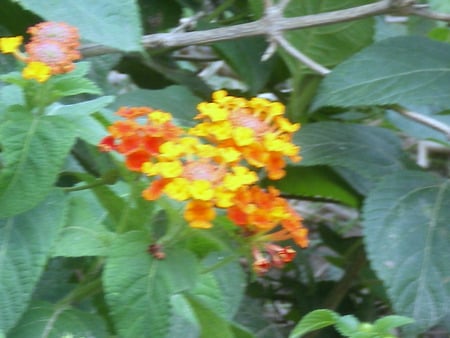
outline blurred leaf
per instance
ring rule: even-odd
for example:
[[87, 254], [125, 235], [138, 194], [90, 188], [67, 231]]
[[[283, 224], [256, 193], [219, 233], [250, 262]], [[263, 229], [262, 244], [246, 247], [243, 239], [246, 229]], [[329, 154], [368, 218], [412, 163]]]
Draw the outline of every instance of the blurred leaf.
[[355, 316], [351, 315], [345, 315], [340, 317], [337, 321], [335, 326], [337, 331], [342, 335], [348, 337], [346, 336], [351, 336], [357, 333], [360, 322]]
[[196, 105], [202, 100], [194, 95], [186, 88], [181, 86], [171, 86], [160, 90], [146, 90], [140, 89], [118, 96], [117, 99], [112, 106], [113, 109], [117, 109], [122, 106], [148, 106], [156, 109], [160, 109], [171, 113], [184, 126], [189, 126], [193, 124], [193, 117], [197, 115]]
[[274, 64], [274, 59], [272, 58], [264, 62], [261, 61], [261, 58], [268, 46], [268, 45], [264, 38], [260, 37], [253, 37], [251, 38], [237, 39], [213, 44], [213, 48], [218, 52], [227, 63], [239, 76], [242, 81], [249, 87], [249, 91], [251, 95], [255, 95], [262, 89], [263, 89], [270, 77]]
[[294, 137], [294, 142], [301, 147], [301, 154], [303, 159], [298, 165], [303, 166], [326, 165], [343, 167], [351, 170], [362, 176], [370, 182], [374, 182], [388, 174], [403, 168], [401, 160], [403, 155], [400, 141], [398, 137], [387, 129], [376, 127], [366, 126], [354, 124], [348, 124], [333, 122], [319, 122], [304, 126]]
[[84, 312], [74, 308], [54, 305], [43, 302], [37, 302], [32, 304], [28, 310], [21, 319], [17, 326], [13, 329], [8, 337], [13, 338], [29, 338], [44, 337], [48, 338], [77, 337], [94, 337], [96, 338], [109, 337], [105, 324], [101, 318], [96, 314]]
[[372, 266], [387, 287], [389, 296], [396, 312], [413, 318], [417, 321], [416, 334], [438, 323], [444, 316], [449, 314], [450, 290], [449, 283], [446, 282], [450, 273], [450, 267], [448, 263], [450, 256], [448, 241], [450, 234], [449, 220], [450, 216], [450, 180], [444, 180], [427, 173], [408, 171], [400, 171], [387, 177], [374, 188], [367, 199], [363, 210], [365, 243]]
[[290, 334], [288, 338], [296, 338], [300, 337], [306, 333], [313, 331], [332, 325], [336, 324], [339, 318], [338, 314], [330, 310], [323, 309], [319, 309], [311, 312], [304, 316], [297, 324]]
[[86, 193], [80, 192], [72, 193], [70, 200], [66, 225], [62, 230], [57, 242], [53, 250], [53, 256], [77, 257], [88, 256], [105, 256], [113, 239], [115, 234], [107, 230], [102, 222], [106, 215], [102, 210], [95, 206], [96, 201]]
[[91, 115], [99, 111], [115, 100], [113, 96], [105, 96], [94, 99], [85, 101], [78, 103], [67, 105], [56, 103], [49, 108], [48, 115], [56, 115], [60, 116], [67, 121], [68, 124], [72, 125], [75, 129], [78, 137], [92, 144], [98, 144], [102, 138], [106, 136], [106, 129]]
[[431, 9], [438, 12], [449, 13], [450, 13], [450, 4], [448, 1], [444, 0], [430, 0], [428, 1]]
[[8, 217], [30, 209], [42, 200], [52, 188], [65, 158], [75, 140], [75, 129], [64, 119], [57, 116], [31, 116], [27, 113], [9, 112], [6, 122], [0, 124], [0, 143], [2, 147], [2, 155], [4, 167], [0, 170], [0, 217]]
[[183, 294], [176, 294], [171, 297], [171, 306], [172, 312], [170, 330], [167, 336], [168, 337], [198, 338], [200, 330], [199, 324], [192, 308], [187, 300]]
[[299, 166], [288, 166], [286, 169], [286, 176], [280, 180], [272, 182], [268, 180], [264, 181], [264, 185], [269, 185], [274, 186], [279, 189], [284, 193], [291, 195], [302, 197], [311, 197], [319, 199], [327, 199], [343, 203], [356, 208], [360, 202], [358, 196], [341, 177], [328, 167], [322, 166], [303, 167]]
[[[358, 51], [372, 42], [372, 37], [374, 33], [374, 21], [370, 17], [369, 19], [359, 20], [313, 28], [293, 30], [284, 33], [288, 41], [295, 47], [317, 62], [327, 67], [332, 67], [340, 63]], [[304, 0], [302, 1], [290, 1], [285, 12], [287, 17], [291, 17], [314, 14], [348, 8], [366, 4], [372, 2], [368, 0], [344, 0], [340, 1], [328, 0]], [[305, 69], [304, 65], [283, 51], [282, 54], [293, 74], [300, 69]]]
[[67, 2], [62, 2], [58, 0], [48, 0], [44, 1], [36, 0], [16, 0], [20, 5], [44, 18], [46, 20], [59, 22], [63, 21], [78, 28], [82, 38], [123, 51], [139, 51], [142, 49], [140, 40], [142, 32], [138, 7], [135, 0], [125, 0], [117, 2], [112, 2], [108, 0], [97, 0], [93, 2], [89, 0], [82, 0]]
[[[246, 284], [246, 277], [242, 268], [237, 259], [222, 265], [223, 261], [227, 259], [231, 253], [227, 252], [221, 253], [211, 253], [203, 262], [207, 270], [213, 267], [217, 267], [208, 273], [203, 273], [197, 285], [197, 288], [191, 292], [198, 296], [203, 295], [212, 299], [211, 307], [219, 311], [224, 318], [231, 319], [238, 310], [244, 295]], [[214, 285], [210, 291], [206, 290], [212, 285]], [[210, 277], [215, 281], [209, 280]], [[205, 284], [201, 283], [206, 280]], [[214, 291], [218, 291], [217, 295]], [[219, 309], [223, 309], [222, 313]]]
[[43, 270], [52, 246], [53, 246], [60, 228], [64, 225], [66, 213], [66, 201], [65, 196], [60, 190], [53, 190], [44, 201], [31, 210], [14, 217], [0, 219], [0, 306], [2, 314], [0, 318], [0, 331], [8, 331], [19, 319], [26, 307], [36, 284]]
[[202, 301], [195, 297], [191, 296], [186, 296], [195, 313], [198, 321], [199, 321], [201, 330], [200, 338], [208, 338], [212, 337], [217, 338], [236, 338], [230, 325], [227, 321], [217, 314], [215, 310], [205, 305]]
[[[101, 94], [101, 89], [96, 84], [86, 77], [91, 67], [90, 62], [78, 62], [74, 70], [70, 72], [53, 76], [48, 80], [47, 84], [50, 88], [50, 92], [49, 96], [55, 101], [63, 97], [84, 94]], [[29, 85], [29, 81], [25, 81], [25, 85]]]
[[450, 41], [450, 29], [446, 27], [436, 27], [429, 32], [428, 36], [429, 38], [437, 41], [449, 43]]
[[450, 45], [415, 36], [410, 36], [387, 39], [370, 46], [339, 65], [324, 80], [321, 84], [318, 95], [313, 105], [313, 109], [325, 106], [338, 106], [342, 107], [372, 105], [387, 105], [391, 104], [412, 105], [433, 105], [448, 107], [450, 103], [447, 89], [450, 85]]
[[143, 337], [150, 336], [155, 338], [166, 337], [169, 330], [171, 314], [170, 301], [171, 295], [182, 291], [191, 288], [197, 278], [197, 263], [193, 255], [182, 249], [172, 248], [166, 252], [166, 258], [162, 260], [155, 259], [147, 252], [150, 242], [147, 234], [137, 231], [133, 231], [120, 236], [113, 244], [104, 270], [103, 281], [107, 301], [109, 305], [119, 333], [121, 337]]
[[411, 318], [400, 316], [394, 315], [390, 315], [379, 319], [374, 322], [374, 328], [380, 333], [390, 333], [390, 330], [402, 326], [413, 323], [415, 321]]

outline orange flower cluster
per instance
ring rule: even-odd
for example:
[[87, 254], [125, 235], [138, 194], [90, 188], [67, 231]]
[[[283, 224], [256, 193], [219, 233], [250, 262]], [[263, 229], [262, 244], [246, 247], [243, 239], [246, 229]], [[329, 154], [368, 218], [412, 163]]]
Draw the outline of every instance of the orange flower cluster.
[[[269, 242], [289, 239], [293, 239], [296, 244], [303, 248], [308, 247], [308, 233], [307, 229], [303, 227], [301, 217], [289, 204], [284, 198], [280, 197], [278, 190], [272, 187], [268, 188], [266, 192], [257, 186], [241, 188], [237, 193], [234, 199], [234, 205], [228, 209], [228, 217], [237, 225], [242, 228], [244, 235], [252, 237], [254, 245], [253, 252], [254, 259], [253, 268], [257, 273], [262, 274], [266, 272], [270, 267], [280, 268], [286, 263], [291, 261], [295, 256], [295, 251], [290, 247], [281, 247]], [[261, 247], [265, 254], [261, 253]]]
[[[101, 151], [116, 151], [124, 156], [126, 160], [126, 166], [132, 171], [141, 171], [142, 165], [146, 162], [150, 160], [159, 153], [159, 148], [163, 143], [179, 136], [183, 131], [171, 123], [171, 118], [170, 114], [145, 107], [134, 107], [132, 108], [124, 107], [118, 110], [116, 114], [126, 119], [117, 121], [108, 128], [110, 135], [101, 140], [99, 146]], [[144, 116], [146, 117], [146, 121], [144, 125], [137, 122], [136, 119]]]
[[199, 114], [194, 118], [203, 120], [186, 132], [173, 124], [169, 113], [144, 107], [122, 108], [116, 113], [125, 119], [114, 122], [108, 129], [110, 134], [101, 141], [99, 146], [102, 151], [116, 151], [124, 156], [126, 166], [133, 171], [141, 172], [154, 179], [143, 192], [143, 197], [148, 200], [154, 200], [165, 194], [171, 198], [185, 203], [184, 217], [192, 228], [210, 228], [215, 217], [217, 208], [225, 209], [230, 220], [234, 222], [251, 245], [254, 258], [253, 269], [260, 275], [272, 268], [280, 268], [295, 257], [295, 251], [290, 247], [281, 247], [271, 242], [291, 239], [302, 248], [308, 246], [307, 231], [302, 225], [302, 219], [274, 187], [266, 191], [255, 185], [258, 180], [258, 172], [265, 171], [270, 179], [279, 179], [284, 176], [285, 159], [300, 161], [299, 147], [292, 143], [292, 135], [301, 126], [289, 122], [283, 115], [284, 107], [281, 103], [259, 98], [247, 99], [230, 96], [224, 91], [218, 91], [213, 94], [213, 102], [203, 102], [198, 105]]
[[22, 36], [0, 38], [0, 52], [6, 54], [13, 54], [17, 59], [27, 63], [22, 72], [23, 77], [27, 79], [34, 79], [41, 83], [47, 81], [51, 75], [71, 72], [74, 68], [74, 61], [80, 59], [81, 55], [77, 48], [79, 47], [79, 36], [76, 28], [63, 23], [49, 22], [43, 22], [29, 28], [27, 31], [30, 35], [30, 40], [25, 46], [26, 54], [22, 53], [19, 49], [22, 44], [23, 40]]

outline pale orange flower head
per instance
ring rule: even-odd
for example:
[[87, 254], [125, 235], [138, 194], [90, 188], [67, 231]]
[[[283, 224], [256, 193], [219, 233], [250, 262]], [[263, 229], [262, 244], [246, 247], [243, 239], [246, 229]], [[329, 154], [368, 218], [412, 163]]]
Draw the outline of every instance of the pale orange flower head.
[[39, 40], [35, 41], [32, 41], [24, 46], [28, 55], [27, 62], [41, 62], [47, 64], [51, 69], [53, 74], [60, 74], [69, 72], [73, 70], [75, 66], [73, 62], [81, 57], [80, 53], [77, 50], [71, 49], [57, 41], [51, 40]]
[[42, 22], [28, 28], [27, 31], [31, 36], [31, 41], [46, 41], [50, 40], [58, 42], [64, 45], [69, 48], [74, 49], [78, 48], [80, 43], [79, 40], [80, 39], [77, 28], [69, 25], [63, 22]]

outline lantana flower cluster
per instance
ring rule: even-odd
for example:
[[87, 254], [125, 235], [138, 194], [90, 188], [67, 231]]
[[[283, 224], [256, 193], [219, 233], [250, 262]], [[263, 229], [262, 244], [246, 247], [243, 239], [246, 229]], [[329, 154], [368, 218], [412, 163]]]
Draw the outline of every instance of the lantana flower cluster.
[[280, 268], [295, 258], [295, 251], [291, 246], [284, 247], [272, 242], [290, 239], [303, 248], [308, 245], [308, 231], [302, 224], [302, 218], [275, 188], [262, 189], [257, 184], [264, 173], [272, 180], [281, 179], [285, 174], [286, 160], [300, 161], [299, 147], [292, 143], [292, 135], [301, 127], [290, 122], [284, 117], [284, 105], [261, 98], [246, 99], [229, 95], [225, 90], [213, 92], [212, 102], [202, 102], [197, 106], [198, 114], [193, 118], [200, 122], [186, 131], [174, 124], [170, 113], [145, 107], [122, 107], [116, 113], [123, 118], [108, 127], [109, 134], [99, 144], [101, 151], [115, 151], [125, 156], [125, 164], [129, 170], [142, 173], [151, 178], [151, 183], [142, 193], [143, 198], [154, 201], [164, 194], [173, 199], [185, 203], [184, 218], [191, 227], [205, 229], [212, 227], [218, 210], [222, 209], [244, 237], [251, 243], [253, 259], [253, 270], [259, 274], [263, 274], [273, 267]]
[[34, 79], [41, 83], [47, 81], [52, 75], [70, 72], [74, 69], [74, 61], [78, 60], [81, 56], [78, 50], [79, 44], [79, 35], [77, 29], [65, 23], [51, 22], [43, 22], [28, 28], [27, 32], [30, 36], [29, 40], [25, 45], [25, 52], [21, 52], [20, 48], [24, 40], [22, 36], [8, 37], [4, 37], [0, 38], [0, 52], [6, 54], [12, 54], [19, 60], [26, 64], [22, 72], [22, 76], [27, 79]]

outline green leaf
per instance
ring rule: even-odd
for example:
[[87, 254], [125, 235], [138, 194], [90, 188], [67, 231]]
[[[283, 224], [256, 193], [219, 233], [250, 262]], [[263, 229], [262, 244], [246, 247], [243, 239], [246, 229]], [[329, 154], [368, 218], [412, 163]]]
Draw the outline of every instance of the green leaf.
[[212, 337], [217, 338], [235, 338], [232, 330], [230, 327], [229, 323], [220, 316], [217, 313], [207, 306], [200, 300], [195, 297], [191, 296], [186, 296], [195, 313], [198, 321], [200, 323], [201, 333], [200, 338], [208, 338]]
[[315, 310], [309, 313], [302, 318], [294, 328], [290, 334], [288, 338], [295, 338], [300, 337], [306, 333], [326, 327], [332, 325], [336, 324], [339, 318], [339, 315], [333, 311], [324, 309], [318, 309], [320, 310]]
[[112, 106], [114, 110], [122, 106], [148, 106], [156, 109], [160, 109], [171, 113], [184, 126], [188, 126], [193, 125], [193, 117], [197, 115], [196, 105], [202, 100], [194, 95], [186, 88], [181, 86], [170, 86], [166, 88], [158, 90], [146, 90], [140, 89], [118, 96], [114, 104]]
[[294, 137], [294, 142], [301, 147], [301, 154], [303, 159], [299, 164], [304, 166], [325, 165], [342, 167], [355, 172], [363, 177], [370, 182], [374, 182], [385, 175], [396, 171], [404, 167], [401, 161], [403, 155], [400, 140], [395, 134], [386, 129], [375, 127], [352, 124], [348, 124], [333, 122], [319, 122], [304, 126]]
[[346, 316], [341, 316], [337, 321], [335, 326], [337, 330], [341, 335], [346, 336], [350, 336], [356, 333], [360, 324], [360, 322], [355, 316], [351, 315], [344, 315]]
[[13, 338], [29, 338], [44, 337], [48, 338], [79, 337], [97, 337], [95, 338], [109, 337], [105, 324], [100, 317], [92, 313], [84, 312], [74, 308], [57, 306], [44, 302], [37, 302], [32, 304], [28, 310], [21, 319], [17, 326], [11, 331], [8, 337]]
[[78, 28], [82, 38], [123, 51], [139, 51], [142, 49], [140, 40], [142, 32], [138, 7], [136, 1], [130, 0], [125, 0], [117, 2], [112, 2], [108, 0], [98, 0], [94, 2], [87, 0], [82, 0], [67, 2], [62, 2], [58, 0], [49, 0], [45, 1], [35, 0], [18, 0], [17, 2], [23, 7], [37, 14], [46, 20], [59, 22], [63, 21]]
[[53, 190], [43, 202], [27, 212], [13, 217], [0, 219], [0, 306], [2, 314], [0, 318], [0, 331], [8, 331], [16, 322], [26, 308], [34, 288], [43, 270], [51, 249], [57, 237], [59, 230], [64, 224], [66, 213], [66, 199], [60, 190]]
[[391, 104], [412, 105], [434, 105], [448, 107], [450, 103], [447, 89], [450, 85], [450, 45], [415, 36], [397, 37], [381, 41], [365, 49], [347, 60], [335, 68], [322, 82], [312, 109], [316, 109], [323, 106], [338, 106], [342, 107], [372, 105], [387, 105]]
[[97, 112], [105, 107], [114, 100], [114, 96], [104, 96], [98, 98], [69, 105], [55, 104], [50, 107], [48, 115], [56, 115], [60, 116], [66, 120], [68, 124], [72, 125], [76, 132], [76, 135], [86, 141], [92, 144], [98, 144], [101, 139], [105, 136], [105, 129], [95, 118], [91, 116], [92, 113]]
[[[288, 41], [298, 49], [317, 62], [328, 67], [332, 67], [340, 63], [362, 48], [371, 43], [374, 30], [374, 23], [373, 19], [366, 19], [312, 28], [293, 30], [284, 33]], [[290, 17], [314, 14], [349, 8], [369, 3], [372, 1], [364, 0], [345, 0], [341, 1], [327, 0], [304, 0], [302, 1], [290, 1], [285, 11], [286, 15]], [[284, 51], [283, 50], [282, 55], [293, 73], [305, 66]]]
[[376, 186], [368, 197], [363, 210], [365, 243], [372, 266], [387, 287], [389, 296], [396, 312], [414, 318], [419, 329], [424, 330], [438, 323], [444, 316], [449, 314], [448, 304], [450, 300], [450, 285], [446, 282], [450, 273], [450, 250], [448, 244], [450, 233], [450, 180], [444, 180], [427, 173], [408, 171], [400, 171], [387, 177]]
[[102, 222], [106, 215], [102, 209], [98, 206], [96, 200], [91, 197], [89, 192], [81, 191], [72, 194], [69, 203], [68, 215], [66, 225], [61, 232], [53, 252], [53, 256], [77, 257], [88, 256], [105, 256], [113, 239], [115, 234], [107, 230]]
[[406, 317], [402, 316], [394, 315], [390, 315], [379, 319], [374, 322], [374, 328], [380, 333], [390, 333], [389, 331], [395, 328], [405, 325], [413, 323], [415, 321], [411, 318]]
[[133, 231], [118, 237], [113, 243], [104, 271], [103, 280], [107, 301], [109, 305], [119, 333], [121, 337], [142, 337], [149, 336], [157, 338], [168, 336], [171, 315], [170, 302], [171, 295], [182, 291], [191, 288], [197, 278], [197, 263], [193, 255], [183, 249], [171, 248], [166, 251], [166, 258], [162, 260], [155, 259], [147, 251], [150, 244], [147, 233]]
[[358, 196], [341, 177], [328, 167], [322, 166], [303, 167], [299, 166], [288, 166], [286, 169], [286, 176], [277, 181], [264, 181], [264, 184], [273, 186], [290, 195], [323, 199], [327, 199], [340, 202], [356, 208], [360, 202]]
[[240, 77], [243, 82], [249, 87], [249, 92], [253, 95], [255, 95], [264, 87], [268, 81], [274, 65], [274, 59], [272, 58], [264, 62], [260, 61], [268, 45], [264, 38], [258, 37], [248, 38], [231, 40], [214, 44], [213, 47], [226, 61]]
[[30, 116], [26, 114], [15, 112], [10, 112], [6, 122], [0, 124], [0, 143], [3, 150], [2, 154], [4, 165], [0, 172], [0, 218], [10, 216], [28, 210], [44, 199], [53, 186], [65, 158], [75, 140], [75, 129], [63, 119], [56, 116]]
[[197, 284], [197, 288], [192, 293], [201, 298], [204, 297], [205, 303], [210, 304], [212, 308], [216, 309], [225, 318], [230, 319], [235, 315], [238, 310], [245, 292], [246, 281], [246, 277], [242, 268], [238, 262], [236, 256], [234, 261], [223, 263], [232, 253], [228, 252], [211, 253], [202, 263], [206, 266], [206, 270], [212, 269], [212, 271], [202, 274], [200, 279]]
[[[7, 86], [3, 86], [0, 90], [0, 106], [24, 105], [25, 101], [25, 99], [23, 91], [18, 87], [14, 85], [5, 85]], [[1, 115], [4, 112], [0, 112]]]
[[88, 79], [83, 77], [75, 76], [71, 73], [67, 73], [51, 78], [49, 81], [51, 84], [52, 95], [57, 99], [63, 97], [76, 95], [81, 94], [101, 94], [101, 90], [95, 83]]
[[167, 336], [170, 337], [197, 338], [199, 337], [200, 327], [194, 312], [191, 306], [186, 298], [183, 294], [176, 294], [171, 297], [171, 302], [172, 316], [170, 320], [170, 330]]

